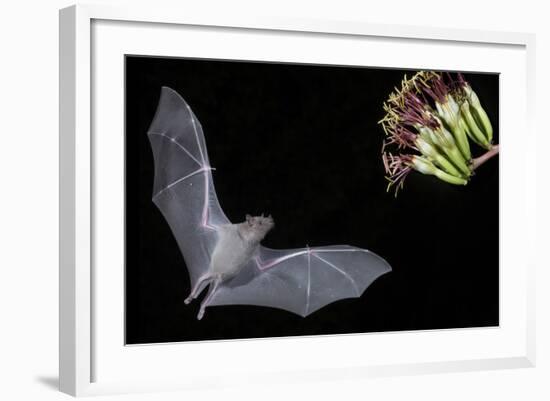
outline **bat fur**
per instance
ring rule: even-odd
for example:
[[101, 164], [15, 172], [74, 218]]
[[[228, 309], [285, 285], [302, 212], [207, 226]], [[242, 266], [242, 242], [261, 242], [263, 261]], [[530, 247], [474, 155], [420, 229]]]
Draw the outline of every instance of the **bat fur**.
[[[219, 231], [220, 235], [217, 243], [214, 249], [209, 267], [206, 273], [200, 278], [192, 289], [190, 294], [184, 303], [188, 304], [199, 295], [203, 288], [208, 284], [215, 290], [220, 284], [236, 276], [251, 260], [258, 250], [260, 243], [266, 235], [274, 226], [274, 221], [271, 215], [265, 217], [263, 215], [257, 216], [246, 215], [246, 220], [238, 224], [229, 224], [221, 226]], [[203, 300], [198, 316], [199, 321], [203, 317], [205, 308], [208, 305], [209, 295]]]

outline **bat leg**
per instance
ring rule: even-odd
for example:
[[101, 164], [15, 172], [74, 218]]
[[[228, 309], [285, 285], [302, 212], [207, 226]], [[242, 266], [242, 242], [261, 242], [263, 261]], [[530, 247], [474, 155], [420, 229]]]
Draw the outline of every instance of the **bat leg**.
[[212, 276], [206, 274], [199, 278], [199, 279], [193, 287], [189, 295], [185, 300], [184, 302], [185, 304], [189, 304], [194, 298], [195, 300], [204, 287], [203, 284], [206, 280], [210, 281], [212, 280]]
[[196, 319], [201, 320], [203, 317], [205, 312], [205, 308], [209, 305], [209, 303], [216, 291], [221, 281], [221, 279], [220, 278], [216, 278], [210, 283], [210, 287], [207, 295], [203, 300], [201, 304], [199, 312]]

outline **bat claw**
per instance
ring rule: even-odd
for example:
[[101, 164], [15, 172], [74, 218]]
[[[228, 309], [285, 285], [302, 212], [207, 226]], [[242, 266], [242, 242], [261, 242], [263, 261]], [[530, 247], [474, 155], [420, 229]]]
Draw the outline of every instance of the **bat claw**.
[[192, 303], [193, 298], [194, 297], [190, 296], [184, 300], [184, 302], [187, 306], [191, 301]]
[[204, 309], [200, 309], [200, 310], [197, 316], [197, 320], [201, 320], [203, 317], [205, 312]]

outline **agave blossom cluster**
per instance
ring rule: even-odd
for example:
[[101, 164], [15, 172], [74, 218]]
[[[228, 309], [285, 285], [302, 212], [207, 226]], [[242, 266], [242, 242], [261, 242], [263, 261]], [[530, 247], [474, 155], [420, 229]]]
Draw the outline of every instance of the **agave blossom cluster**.
[[472, 158], [470, 141], [487, 150], [491, 154], [483, 157], [486, 159], [498, 153], [498, 147], [493, 146], [493, 129], [491, 123], [476, 94], [461, 74], [442, 73], [430, 71], [420, 71], [410, 78], [404, 77], [400, 89], [396, 88], [389, 96], [383, 107], [386, 114], [380, 122], [386, 135], [382, 151], [382, 157], [388, 181], [388, 190], [394, 186], [396, 194], [401, 189], [408, 174], [413, 170], [436, 177], [448, 183], [458, 185], [466, 185], [479, 162]]

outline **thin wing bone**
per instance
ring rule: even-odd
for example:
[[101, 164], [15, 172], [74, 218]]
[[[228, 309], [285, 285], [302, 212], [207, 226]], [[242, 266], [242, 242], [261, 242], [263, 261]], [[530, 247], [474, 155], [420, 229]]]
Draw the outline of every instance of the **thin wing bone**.
[[198, 279], [208, 269], [210, 258], [217, 240], [217, 226], [230, 223], [219, 204], [215, 190], [203, 132], [201, 125], [189, 106], [178, 93], [168, 87], [163, 87], [156, 113], [148, 132], [154, 158], [155, 168], [153, 191], [153, 201], [160, 210], [168, 223], [183, 255], [188, 269], [192, 287]]
[[360, 297], [367, 287], [379, 277], [392, 270], [389, 264], [379, 256], [367, 250], [345, 245], [286, 250], [277, 250], [261, 247], [255, 261], [251, 263], [236, 277], [221, 285], [209, 304], [214, 305], [256, 305], [284, 309], [304, 317], [327, 305], [340, 299]]

